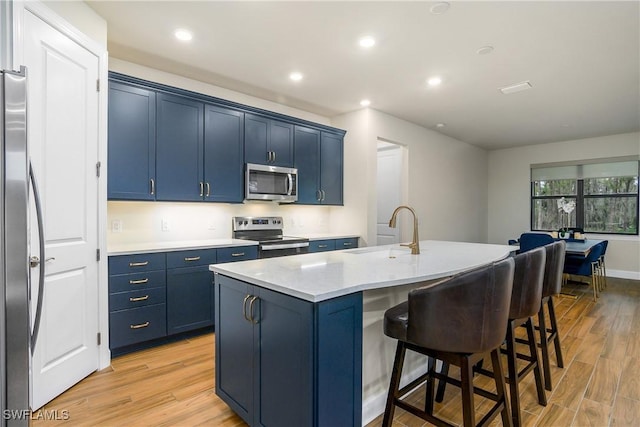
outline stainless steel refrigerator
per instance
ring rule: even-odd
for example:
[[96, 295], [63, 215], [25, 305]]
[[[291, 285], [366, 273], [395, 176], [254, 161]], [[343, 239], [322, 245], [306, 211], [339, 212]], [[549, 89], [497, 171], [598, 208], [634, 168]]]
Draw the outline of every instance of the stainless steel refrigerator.
[[[29, 386], [32, 349], [35, 345], [40, 312], [37, 303], [31, 304], [31, 271], [41, 270], [38, 279], [41, 287], [44, 270], [39, 264], [42, 254], [43, 244], [39, 243], [35, 256], [30, 256], [33, 250], [29, 244], [29, 216], [30, 203], [36, 207], [38, 232], [42, 232], [41, 215], [35, 179], [30, 168], [27, 147], [27, 131], [26, 70], [23, 66], [19, 72], [0, 71], [0, 228], [2, 239], [0, 250], [0, 404], [0, 427], [29, 425], [30, 417], [29, 407], [30, 391]], [[42, 292], [38, 292], [36, 299], [42, 299]]]

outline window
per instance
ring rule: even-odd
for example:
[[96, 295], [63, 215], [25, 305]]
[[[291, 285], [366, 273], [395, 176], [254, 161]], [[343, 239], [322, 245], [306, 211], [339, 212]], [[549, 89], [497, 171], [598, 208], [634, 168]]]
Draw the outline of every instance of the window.
[[[531, 167], [531, 229], [538, 231], [554, 231], [564, 227], [575, 228], [582, 228], [584, 232], [638, 235], [638, 222], [639, 190], [638, 179], [639, 161], [621, 161], [620, 162], [594, 163], [574, 165]], [[559, 209], [559, 200], [575, 201], [575, 209], [568, 215]]]

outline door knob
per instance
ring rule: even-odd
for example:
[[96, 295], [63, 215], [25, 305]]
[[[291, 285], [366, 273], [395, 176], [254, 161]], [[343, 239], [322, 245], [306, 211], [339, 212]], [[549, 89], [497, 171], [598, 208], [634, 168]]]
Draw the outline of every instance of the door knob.
[[[40, 263], [40, 258], [37, 256], [31, 256], [29, 260], [30, 267], [33, 268], [37, 267]], [[55, 257], [45, 258], [45, 263], [56, 260], [55, 259]]]

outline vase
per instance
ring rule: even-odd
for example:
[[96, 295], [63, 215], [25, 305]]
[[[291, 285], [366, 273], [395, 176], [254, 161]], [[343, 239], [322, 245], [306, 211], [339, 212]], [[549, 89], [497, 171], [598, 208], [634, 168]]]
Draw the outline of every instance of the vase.
[[570, 237], [570, 232], [568, 231], [560, 231], [558, 234], [559, 238], [562, 239], [569, 239]]

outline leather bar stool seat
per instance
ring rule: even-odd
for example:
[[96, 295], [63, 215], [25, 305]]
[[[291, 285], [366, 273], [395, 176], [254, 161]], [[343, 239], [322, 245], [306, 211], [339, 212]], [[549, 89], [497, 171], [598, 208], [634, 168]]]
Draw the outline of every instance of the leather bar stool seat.
[[[541, 305], [538, 314], [538, 327], [540, 334], [540, 344], [542, 356], [545, 388], [551, 392], [552, 388], [549, 347], [550, 342], [554, 343], [557, 366], [560, 368], [564, 367], [557, 320], [554, 305], [553, 296], [559, 294], [561, 290], [565, 259], [566, 245], [565, 241], [558, 241], [544, 246], [546, 253], [545, 268], [542, 293]], [[545, 306], [548, 308], [550, 326], [548, 328], [545, 316]], [[523, 342], [521, 339], [516, 342]]]
[[[506, 336], [506, 348], [503, 352], [507, 354], [508, 375], [506, 379], [510, 386], [511, 409], [514, 426], [518, 427], [522, 424], [520, 413], [520, 398], [519, 383], [533, 370], [539, 403], [543, 406], [547, 405], [540, 359], [538, 355], [533, 318], [540, 310], [546, 257], [546, 251], [543, 246], [514, 256], [515, 266], [513, 285]], [[518, 353], [516, 349], [515, 331], [518, 326], [526, 327], [529, 354]], [[494, 372], [478, 367], [476, 371], [485, 375], [494, 376]], [[518, 359], [523, 360], [527, 363], [522, 369], [518, 370]]]
[[[441, 379], [462, 388], [463, 426], [475, 426], [474, 392], [494, 401], [494, 405], [478, 424], [486, 425], [500, 413], [504, 425], [512, 426], [503, 374], [495, 376], [496, 394], [474, 388], [472, 367], [487, 354], [491, 355], [492, 364], [495, 372], [502, 372], [499, 348], [505, 337], [513, 282], [514, 260], [510, 258], [412, 290], [408, 296], [408, 301], [385, 311], [384, 328], [385, 334], [397, 340], [397, 345], [383, 422], [383, 426], [391, 426], [396, 405], [397, 406], [435, 425], [452, 425], [433, 415], [435, 379]], [[430, 360], [438, 359], [461, 368], [461, 381], [436, 372], [433, 363], [429, 363], [427, 373], [404, 387], [399, 388], [406, 349], [429, 356]], [[426, 381], [426, 400], [424, 409], [410, 404], [402, 399], [407, 393]]]

